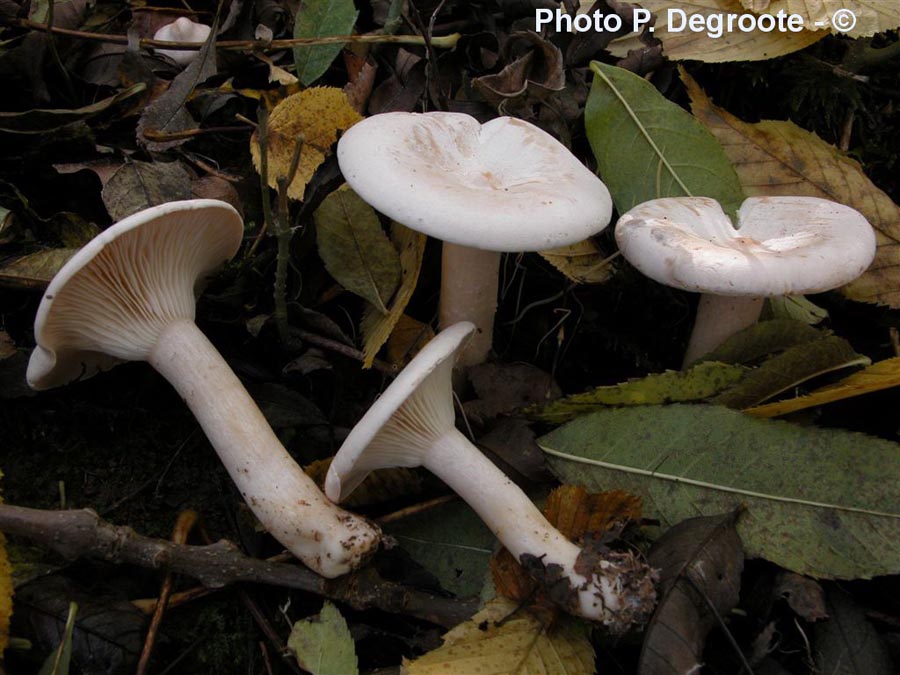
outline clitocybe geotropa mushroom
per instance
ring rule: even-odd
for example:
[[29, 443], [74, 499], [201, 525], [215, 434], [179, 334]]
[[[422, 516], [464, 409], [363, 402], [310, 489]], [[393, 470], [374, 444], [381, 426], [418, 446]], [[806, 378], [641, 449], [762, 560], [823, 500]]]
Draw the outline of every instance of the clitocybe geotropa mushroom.
[[[180, 17], [173, 22], [165, 25], [158, 29], [154, 36], [155, 40], [174, 42], [192, 42], [202, 44], [207, 40], [211, 31], [210, 26], [192, 21], [186, 17]], [[156, 53], [167, 57], [179, 65], [186, 66], [198, 58], [198, 50], [156, 49]]]
[[659, 282], [683, 290], [702, 293], [696, 319], [684, 361], [688, 366], [738, 331], [757, 322], [765, 297], [823, 292], [849, 283], [865, 271], [875, 257], [876, 241], [873, 228], [862, 214], [847, 206], [815, 197], [755, 197], [743, 201], [734, 226], [717, 201], [700, 197], [662, 198], [639, 204], [620, 217], [614, 233], [623, 256], [642, 273]]
[[195, 288], [203, 278], [237, 252], [244, 232], [241, 218], [230, 205], [214, 200], [192, 200], [164, 204], [141, 211], [110, 227], [76, 253], [49, 283], [35, 320], [36, 347], [29, 362], [26, 379], [33, 388], [44, 389], [72, 382], [127, 360], [147, 361], [173, 385], [194, 413], [248, 505], [271, 534], [307, 565], [326, 577], [338, 576], [358, 566], [379, 545], [380, 531], [373, 525], [333, 505], [290, 457], [237, 377], [195, 324]]
[[606, 186], [559, 142], [533, 124], [503, 116], [482, 124], [467, 114], [439, 112], [421, 114], [397, 112], [372, 116], [354, 125], [341, 137], [336, 154], [346, 182], [368, 203], [401, 224], [444, 241], [440, 309], [441, 329], [465, 319], [474, 323], [479, 330], [459, 358], [460, 367], [483, 362], [491, 348], [494, 317], [497, 305], [500, 253], [552, 249], [576, 243], [604, 229], [611, 219], [612, 202]]
[[451, 385], [453, 362], [459, 350], [476, 329], [470, 322], [461, 322], [444, 330], [423, 348], [392, 383], [350, 433], [330, 465], [324, 491], [334, 501], [347, 497], [369, 472], [380, 468], [424, 466], [445, 482], [475, 510], [506, 548], [542, 581], [551, 585], [551, 596], [572, 613], [602, 622], [618, 633], [649, 616], [655, 600], [652, 571], [630, 553], [610, 553], [594, 566], [588, 561], [592, 556], [581, 557], [582, 550], [551, 526], [527, 496], [455, 428]]

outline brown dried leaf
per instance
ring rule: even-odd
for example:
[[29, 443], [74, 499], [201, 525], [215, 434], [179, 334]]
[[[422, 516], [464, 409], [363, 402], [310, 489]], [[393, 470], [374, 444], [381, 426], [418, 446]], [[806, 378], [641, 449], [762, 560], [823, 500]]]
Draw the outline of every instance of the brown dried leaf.
[[429, 324], [423, 323], [403, 314], [398, 320], [392, 331], [386, 347], [386, 357], [389, 362], [401, 367], [407, 364], [435, 335], [434, 331]]
[[713, 104], [695, 81], [682, 69], [681, 75], [692, 101], [692, 111], [715, 136], [733, 163], [746, 196], [787, 195], [813, 196], [832, 200], [855, 208], [865, 216], [876, 230], [878, 247], [874, 262], [862, 276], [841, 289], [846, 296], [854, 300], [888, 305], [893, 308], [900, 308], [900, 207], [868, 179], [859, 163], [847, 157], [838, 149], [790, 122], [766, 120], [755, 124], [746, 123]]
[[187, 171], [180, 162], [151, 162], [131, 161], [121, 166], [108, 180], [100, 193], [109, 214], [113, 220], [117, 221], [146, 208], [171, 201], [187, 199], [191, 198], [191, 179]]
[[499, 364], [485, 363], [470, 368], [467, 374], [479, 399], [464, 403], [464, 411], [479, 424], [503, 414], [525, 406], [547, 403], [561, 396], [561, 390], [551, 375], [533, 365], [525, 363]]
[[660, 569], [660, 585], [664, 594], [648, 628], [642, 649], [638, 670], [640, 675], [669, 675], [699, 671], [702, 663], [702, 652], [707, 634], [738, 602], [744, 557], [741, 541], [734, 527], [736, 514], [692, 518], [675, 525], [656, 541], [648, 556], [650, 564]]
[[43, 290], [59, 270], [78, 249], [70, 248], [58, 248], [39, 251], [19, 258], [0, 268], [0, 286], [18, 289]]
[[[502, 52], [508, 63], [499, 73], [479, 77], [472, 80], [472, 86], [492, 105], [501, 109], [511, 106], [527, 106], [545, 99], [552, 93], [562, 90], [565, 85], [565, 76], [562, 53], [556, 46], [538, 34], [529, 31], [513, 33], [504, 45]], [[524, 43], [527, 51], [517, 57], [512, 57], [515, 50], [520, 49]]]
[[[370, 473], [359, 487], [346, 499], [342, 502], [342, 506], [351, 509], [359, 508], [382, 503], [401, 498], [420, 494], [423, 489], [423, 480], [419, 473], [407, 468], [378, 469]], [[312, 463], [304, 468], [305, 472], [314, 480], [319, 487], [323, 488], [328, 469], [331, 463], [331, 458], [326, 458]]]
[[811, 578], [787, 571], [780, 571], [776, 578], [773, 593], [776, 597], [784, 598], [792, 610], [800, 617], [808, 622], [814, 622], [828, 618], [824, 589], [820, 583]]
[[[288, 197], [302, 201], [306, 186], [319, 166], [324, 162], [341, 131], [344, 131], [363, 118], [351, 106], [345, 93], [335, 87], [312, 87], [287, 97], [272, 109], [268, 122], [268, 185], [276, 189], [278, 178], [287, 177], [298, 137], [303, 137], [303, 143], [299, 163], [294, 179], [288, 187]], [[255, 168], [260, 171], [260, 152], [258, 134], [254, 133], [249, 142]]]

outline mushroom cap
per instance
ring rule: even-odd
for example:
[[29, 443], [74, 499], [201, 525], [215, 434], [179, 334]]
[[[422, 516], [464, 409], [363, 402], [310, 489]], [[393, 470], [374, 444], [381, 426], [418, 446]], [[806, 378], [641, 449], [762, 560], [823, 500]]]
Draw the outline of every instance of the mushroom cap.
[[[154, 35], [152, 39], [164, 41], [204, 43], [208, 38], [212, 28], [207, 25], [194, 22], [185, 17], [180, 17], [174, 21], [159, 28]], [[180, 65], [186, 66], [196, 59], [199, 51], [190, 50], [155, 49], [156, 53], [163, 55]]]
[[35, 389], [46, 389], [91, 376], [124, 360], [146, 360], [160, 332], [173, 321], [180, 319], [194, 320], [197, 284], [211, 271], [235, 255], [242, 241], [243, 223], [237, 211], [227, 203], [208, 198], [165, 203], [138, 212], [109, 227], [81, 249], [62, 267], [49, 284], [37, 312], [34, 331], [37, 346], [31, 356], [27, 371], [28, 384]]
[[874, 259], [876, 245], [875, 231], [862, 214], [842, 204], [814, 197], [755, 197], [745, 200], [738, 211], [736, 228], [716, 200], [701, 197], [658, 198], [641, 204], [621, 216], [616, 226], [616, 239], [623, 256], [645, 275], [661, 283], [684, 290], [718, 295], [762, 297], [822, 292], [846, 284], [863, 273]]
[[413, 358], [349, 433], [331, 463], [325, 482], [325, 493], [333, 502], [339, 502], [350, 494], [371, 471], [385, 467], [412, 467], [420, 465], [430, 446], [428, 439], [437, 437], [455, 426], [455, 417], [452, 398], [452, 370], [456, 354], [476, 329], [473, 323], [463, 321], [452, 325], [439, 333]]
[[421, 114], [396, 112], [375, 115], [356, 124], [343, 134], [337, 149], [338, 160], [347, 183], [370, 205], [403, 225], [448, 242], [493, 251], [530, 251], [556, 248], [581, 241], [605, 228], [611, 219], [612, 203], [607, 187], [562, 144], [538, 127], [518, 119], [501, 116], [482, 125], [474, 117], [458, 113], [434, 112]]

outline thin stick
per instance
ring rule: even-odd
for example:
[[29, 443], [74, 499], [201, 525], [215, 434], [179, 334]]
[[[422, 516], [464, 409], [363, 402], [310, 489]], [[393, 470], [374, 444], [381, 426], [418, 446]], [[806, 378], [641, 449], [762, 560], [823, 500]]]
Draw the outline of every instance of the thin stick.
[[[286, 50], [296, 46], [321, 45], [353, 43], [388, 43], [419, 46], [424, 46], [427, 42], [422, 36], [404, 35], [377, 35], [355, 35], [284, 39], [267, 41], [261, 40], [230, 40], [217, 42], [215, 47], [219, 49], [239, 51], [243, 50], [269, 52]], [[87, 40], [127, 45], [129, 40], [127, 35], [107, 34], [60, 28], [25, 19], [0, 20], [0, 25], [9, 25]], [[198, 51], [204, 43], [177, 41], [168, 41], [145, 38], [137, 41], [140, 47], [162, 48], [171, 50]], [[458, 32], [450, 35], [432, 38], [429, 43], [434, 47], [450, 49], [454, 48], [462, 35]]]
[[454, 493], [431, 499], [384, 515], [374, 519], [377, 524], [382, 525], [400, 520], [434, 508], [443, 504], [451, 502], [460, 498]]

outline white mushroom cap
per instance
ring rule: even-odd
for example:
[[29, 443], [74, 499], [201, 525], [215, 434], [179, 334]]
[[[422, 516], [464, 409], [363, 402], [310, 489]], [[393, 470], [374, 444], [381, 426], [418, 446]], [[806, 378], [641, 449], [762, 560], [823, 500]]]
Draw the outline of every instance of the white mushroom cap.
[[[145, 209], [111, 226], [76, 253], [55, 276], [46, 290], [35, 320], [35, 338], [38, 345], [33, 352], [27, 370], [27, 381], [34, 389], [46, 389], [90, 376], [125, 360], [146, 360], [160, 332], [175, 318], [193, 320], [195, 313], [195, 289], [203, 277], [235, 255], [242, 241], [243, 229], [241, 217], [231, 205], [217, 200], [199, 199], [172, 202]], [[187, 219], [191, 221], [191, 227], [184, 227]]]
[[[428, 343], [396, 378], [348, 435], [332, 462], [325, 481], [325, 493], [332, 501], [339, 502], [348, 496], [372, 470], [387, 467], [415, 467], [421, 465], [432, 441], [448, 430], [454, 428], [455, 420], [452, 398], [452, 370], [456, 353], [476, 329], [470, 322], [460, 322], [441, 332]], [[399, 414], [405, 403], [410, 405]]]
[[[180, 17], [173, 22], [162, 26], [154, 35], [154, 40], [177, 42], [187, 42], [204, 43], [208, 38], [211, 31], [210, 26], [192, 21], [185, 17]], [[178, 64], [185, 66], [197, 59], [198, 50], [185, 50], [155, 49], [156, 53], [167, 57]]]
[[876, 242], [874, 230], [863, 215], [851, 208], [828, 200], [811, 197], [758, 197], [746, 199], [738, 211], [736, 227], [715, 200], [701, 197], [656, 199], [640, 204], [621, 216], [616, 226], [616, 238], [623, 256], [645, 275], [661, 283], [684, 290], [717, 295], [762, 297], [822, 292], [846, 284], [863, 273], [875, 256]]
[[380, 212], [413, 229], [448, 242], [493, 251], [529, 251], [556, 248], [581, 241], [605, 228], [611, 217], [612, 202], [606, 186], [556, 139], [528, 122], [506, 116], [482, 124], [467, 114], [439, 112], [421, 114], [397, 112], [374, 115], [352, 126], [341, 138], [336, 153], [345, 179], [362, 198]]

